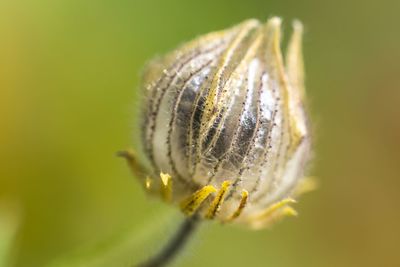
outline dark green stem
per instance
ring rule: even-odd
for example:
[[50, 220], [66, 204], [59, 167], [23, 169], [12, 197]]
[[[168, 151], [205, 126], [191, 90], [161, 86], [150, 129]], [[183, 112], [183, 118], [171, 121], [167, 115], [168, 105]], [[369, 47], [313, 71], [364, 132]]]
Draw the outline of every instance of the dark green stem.
[[183, 249], [189, 238], [195, 231], [199, 223], [199, 220], [197, 216], [192, 216], [194, 217], [187, 218], [180, 226], [177, 231], [172, 238], [166, 245], [164, 248], [151, 258], [144, 262], [137, 265], [136, 267], [161, 267], [166, 266], [175, 257], [176, 257], [179, 252]]

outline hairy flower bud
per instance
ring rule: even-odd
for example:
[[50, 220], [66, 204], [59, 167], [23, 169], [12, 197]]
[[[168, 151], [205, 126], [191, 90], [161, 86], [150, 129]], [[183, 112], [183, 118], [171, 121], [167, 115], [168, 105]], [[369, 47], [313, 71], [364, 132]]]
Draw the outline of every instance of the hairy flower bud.
[[272, 17], [265, 25], [256, 20], [249, 20], [229, 29], [204, 35], [182, 46], [173, 52], [150, 63], [145, 71], [142, 85], [145, 97], [142, 104], [143, 108], [142, 141], [146, 164], [150, 167], [149, 176], [142, 181], [149, 191], [162, 195], [165, 200], [179, 204], [186, 215], [197, 214], [201, 217], [223, 221], [232, 221], [259, 227], [265, 226], [278, 217], [296, 213], [289, 205], [293, 200], [310, 154], [310, 140], [307, 116], [304, 107], [303, 66], [301, 50], [302, 24], [297, 21], [293, 24], [294, 32], [289, 43], [285, 64], [280, 47], [280, 33], [281, 19]]

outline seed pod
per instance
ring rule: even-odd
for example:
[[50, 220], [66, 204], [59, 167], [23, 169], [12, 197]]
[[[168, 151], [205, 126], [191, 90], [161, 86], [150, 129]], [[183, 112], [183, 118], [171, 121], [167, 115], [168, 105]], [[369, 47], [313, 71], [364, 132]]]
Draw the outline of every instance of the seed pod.
[[201, 217], [225, 222], [231, 221], [258, 227], [266, 226], [283, 215], [292, 215], [296, 212], [289, 206], [300, 183], [310, 152], [310, 141], [308, 121], [304, 107], [303, 66], [301, 51], [302, 25], [297, 21], [293, 23], [294, 32], [289, 43], [285, 64], [280, 49], [280, 18], [271, 18], [265, 25], [256, 20], [249, 20], [229, 29], [204, 35], [182, 46], [173, 52], [150, 63], [145, 70], [142, 85], [145, 97], [142, 104], [143, 110], [142, 139], [145, 165], [149, 166], [148, 176], [142, 180], [148, 191], [159, 194], [167, 201], [179, 204], [184, 213], [190, 216], [196, 213]]

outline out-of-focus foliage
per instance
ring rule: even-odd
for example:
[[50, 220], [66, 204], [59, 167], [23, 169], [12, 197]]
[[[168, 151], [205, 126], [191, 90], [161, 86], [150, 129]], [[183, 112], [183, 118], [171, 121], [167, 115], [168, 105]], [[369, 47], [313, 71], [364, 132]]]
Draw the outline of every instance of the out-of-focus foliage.
[[[300, 213], [299, 218], [286, 220], [269, 231], [256, 232], [215, 224], [206, 224], [177, 266], [324, 266], [399, 266], [398, 245], [400, 238], [400, 189], [399, 168], [400, 134], [400, 74], [399, 0], [336, 1], [259, 1], [255, 0], [151, 1], [59, 0], [18, 1], [2, 0], [0, 6], [0, 198], [18, 203], [19, 227], [4, 228], [2, 223], [0, 231], [12, 247], [8, 253], [17, 267], [58, 266], [116, 266], [136, 261], [138, 257], [151, 254], [168, 236], [179, 216], [159, 202], [146, 197], [122, 161], [114, 156], [116, 151], [133, 145], [132, 138], [136, 134], [135, 112], [138, 101], [138, 80], [142, 66], [155, 55], [163, 53], [200, 34], [230, 26], [250, 17], [266, 20], [271, 15], [283, 16], [286, 33], [292, 19], [299, 18], [305, 25], [304, 43], [308, 93], [315, 130], [315, 156], [313, 174], [319, 178], [320, 189], [303, 197], [297, 207]], [[14, 206], [4, 207], [13, 214]], [[19, 229], [15, 237], [12, 233], [13, 229]]]
[[12, 255], [11, 251], [19, 223], [18, 210], [15, 205], [10, 205], [10, 203], [5, 204], [3, 199], [0, 203], [0, 266], [7, 266], [12, 264]]

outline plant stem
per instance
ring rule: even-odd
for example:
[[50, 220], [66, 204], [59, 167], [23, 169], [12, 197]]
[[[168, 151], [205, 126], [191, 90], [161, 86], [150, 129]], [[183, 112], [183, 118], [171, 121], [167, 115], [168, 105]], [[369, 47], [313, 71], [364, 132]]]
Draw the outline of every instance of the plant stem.
[[161, 267], [165, 266], [183, 249], [189, 238], [193, 234], [200, 222], [197, 216], [192, 216], [184, 220], [180, 226], [177, 231], [168, 243], [155, 255], [146, 261], [137, 265], [136, 267]]

